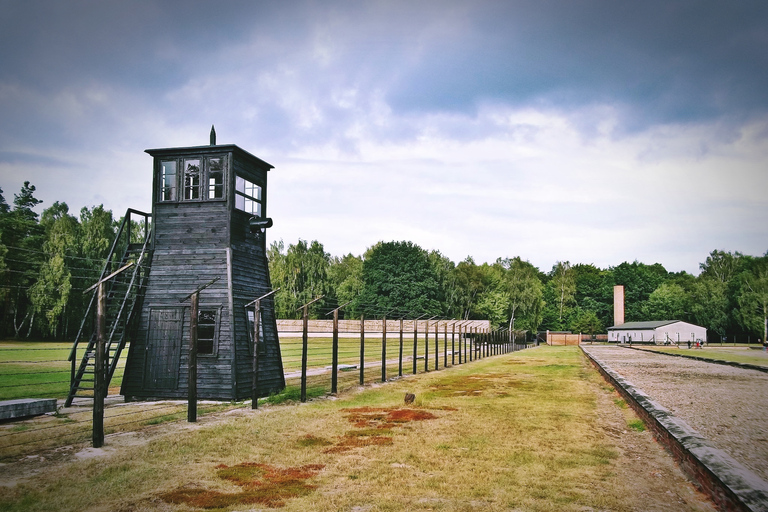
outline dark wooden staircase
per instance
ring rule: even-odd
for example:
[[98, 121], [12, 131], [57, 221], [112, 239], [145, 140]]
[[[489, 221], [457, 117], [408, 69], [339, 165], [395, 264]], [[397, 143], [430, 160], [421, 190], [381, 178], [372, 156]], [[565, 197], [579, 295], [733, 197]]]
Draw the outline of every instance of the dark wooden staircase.
[[[127, 267], [105, 282], [106, 298], [105, 318], [106, 322], [106, 386], [108, 387], [117, 367], [121, 355], [129, 339], [137, 316], [140, 312], [143, 294], [151, 263], [151, 243], [152, 233], [149, 214], [129, 209], [123, 219], [99, 279], [101, 281], [117, 270]], [[94, 291], [69, 357], [71, 364], [70, 390], [64, 406], [70, 407], [75, 397], [93, 397], [95, 382], [96, 324], [95, 320], [97, 295]], [[78, 346], [87, 339], [87, 344], [78, 365]], [[143, 222], [143, 231], [136, 233], [135, 228], [142, 225], [135, 221], [136, 216]]]

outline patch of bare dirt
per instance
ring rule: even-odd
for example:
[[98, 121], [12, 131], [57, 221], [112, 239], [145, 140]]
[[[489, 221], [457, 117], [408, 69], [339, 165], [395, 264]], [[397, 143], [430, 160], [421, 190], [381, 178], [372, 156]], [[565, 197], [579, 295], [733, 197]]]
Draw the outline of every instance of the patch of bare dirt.
[[619, 408], [613, 400], [619, 398], [618, 393], [610, 394], [596, 389], [600, 427], [604, 434], [614, 439], [619, 456], [615, 461], [615, 467], [620, 479], [635, 498], [635, 510], [646, 512], [666, 512], [670, 511], [713, 512], [717, 510], [711, 501], [690, 482], [668, 452], [657, 443], [649, 431], [639, 432], [628, 427], [627, 419], [632, 413], [627, 409]]

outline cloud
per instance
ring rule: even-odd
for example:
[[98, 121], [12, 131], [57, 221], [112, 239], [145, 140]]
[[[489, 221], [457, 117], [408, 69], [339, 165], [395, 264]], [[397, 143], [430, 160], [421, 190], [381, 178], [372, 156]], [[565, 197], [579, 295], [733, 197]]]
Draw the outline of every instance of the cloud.
[[65, 199], [73, 209], [102, 202], [119, 216], [127, 207], [149, 208], [151, 161], [144, 148], [205, 145], [212, 122], [222, 143], [235, 143], [276, 166], [270, 177], [270, 213], [277, 221], [269, 236], [321, 240], [333, 254], [360, 253], [378, 240], [410, 240], [459, 260], [470, 254], [479, 262], [519, 254], [546, 270], [557, 258], [607, 265], [638, 259], [692, 271], [714, 246], [756, 254], [765, 252], [766, 229], [757, 220], [767, 215], [764, 163], [768, 152], [768, 34], [765, 3], [665, 2], [372, 2], [361, 4], [334, 2], [185, 2], [142, 0], [131, 2], [68, 1], [6, 2], [0, 26], [0, 176], [6, 195], [29, 178], [47, 203]]

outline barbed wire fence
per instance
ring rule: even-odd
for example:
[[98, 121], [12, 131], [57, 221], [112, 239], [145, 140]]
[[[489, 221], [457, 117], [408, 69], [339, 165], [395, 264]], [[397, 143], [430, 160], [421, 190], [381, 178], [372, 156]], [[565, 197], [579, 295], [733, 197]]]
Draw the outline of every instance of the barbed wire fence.
[[[339, 314], [350, 303], [338, 304], [327, 298], [317, 314], [328, 320], [309, 320], [308, 305], [302, 306], [302, 320], [279, 320], [280, 349], [287, 388], [278, 399], [305, 401], [314, 397], [410, 375], [443, 369], [525, 347], [524, 343], [515, 343], [515, 337], [502, 331], [492, 331], [487, 321], [451, 319], [417, 314], [395, 308], [383, 310], [371, 304], [355, 304], [368, 315], [357, 319], [339, 319]], [[119, 360], [111, 382], [96, 377], [104, 371], [104, 361], [94, 376], [94, 393], [76, 397], [70, 407], [58, 407], [57, 412], [38, 419], [0, 423], [0, 459], [7, 459], [38, 451], [86, 441], [90, 434], [93, 446], [102, 446], [105, 434], [136, 430], [149, 425], [180, 420], [196, 421], [197, 415], [244, 404], [208, 401], [198, 404], [195, 390], [197, 379], [194, 364], [188, 366], [188, 400], [124, 402], [119, 395], [126, 359], [124, 355]], [[20, 399], [55, 398], [61, 403], [70, 391], [73, 372], [72, 344], [67, 342], [6, 341], [0, 344], [0, 401]], [[93, 283], [105, 280], [105, 275], [119, 270], [120, 261], [99, 269], [89, 259], [72, 256], [70, 293], [85, 293]], [[181, 284], [199, 292], [200, 276], [189, 276]], [[258, 344], [260, 316], [257, 312], [252, 342]], [[253, 394], [258, 395], [259, 377], [254, 371]], [[189, 360], [194, 360], [194, 347], [183, 347]], [[39, 272], [43, 262], [37, 261], [26, 272]], [[198, 318], [187, 308], [189, 315], [190, 330]], [[258, 368], [258, 352], [253, 345], [254, 368]], [[23, 288], [5, 283], [0, 285], [4, 289]], [[97, 314], [86, 322], [98, 326]], [[94, 292], [92, 303], [98, 303], [98, 293]], [[101, 294], [109, 293], [106, 286], [101, 286]], [[259, 401], [249, 401], [254, 409]]]

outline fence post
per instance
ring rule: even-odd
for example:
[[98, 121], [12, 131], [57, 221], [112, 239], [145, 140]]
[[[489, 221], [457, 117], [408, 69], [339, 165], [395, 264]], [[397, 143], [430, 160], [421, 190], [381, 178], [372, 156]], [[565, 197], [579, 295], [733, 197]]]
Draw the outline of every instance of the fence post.
[[403, 333], [403, 327], [404, 321], [402, 317], [400, 318], [399, 339], [399, 361], [398, 376], [402, 378], [403, 362], [403, 340], [404, 342]]
[[277, 288], [264, 295], [257, 298], [245, 305], [246, 315], [249, 306], [254, 305], [253, 329], [252, 338], [253, 343], [252, 372], [251, 394], [252, 398], [252, 409], [258, 409], [258, 399], [260, 394], [259, 389], [259, 352], [261, 324], [261, 300], [266, 298], [280, 290], [280, 288]]
[[429, 355], [430, 357], [429, 350], [429, 318], [426, 322], [425, 331], [425, 357], [424, 355], [425, 363], [425, 372], [429, 372]]
[[458, 343], [459, 363], [461, 366], [462, 362], [462, 323], [459, 323], [458, 328]]
[[435, 332], [434, 330], [435, 338], [435, 370], [438, 370], [439, 362], [439, 319], [435, 324]]
[[337, 393], [338, 379], [337, 373], [338, 371], [338, 346], [339, 342], [338, 321], [338, 308], [333, 311], [333, 328], [332, 351], [332, 367], [331, 390], [332, 395]]
[[455, 343], [456, 325], [454, 321], [452, 324], [452, 341], [451, 345], [452, 351], [452, 359], [451, 366], [455, 365]]
[[253, 358], [252, 395], [252, 409], [258, 409], [259, 387], [259, 344], [260, 314], [261, 310], [260, 303], [260, 299], [256, 299], [254, 307], [254, 321], [253, 344]]
[[188, 375], [188, 422], [196, 422], [197, 418], [197, 362], [198, 328], [199, 292], [196, 292], [191, 295], [190, 318], [190, 337]]
[[448, 346], [447, 341], [447, 321], [444, 325], [444, 368], [448, 368], [447, 357], [447, 350]]
[[106, 310], [106, 295], [104, 289], [104, 281], [98, 282], [97, 315], [97, 330], [96, 349], [94, 371], [94, 393], [92, 447], [97, 448], [102, 447], [104, 442], [104, 427], [103, 422], [104, 418], [105, 382], [104, 368], [106, 320], [105, 318]]
[[470, 327], [468, 331], [469, 336], [468, 341], [468, 347], [465, 346], [465, 348], [468, 348], [469, 358], [470, 363], [473, 359], [473, 340], [474, 342], [473, 330], [477, 329], [475, 328]]
[[414, 319], [413, 329], [413, 374], [417, 374], [417, 350], [418, 330], [417, 325], [418, 319]]
[[364, 385], [364, 351], [365, 333], [365, 329], [364, 314], [361, 313], [360, 336], [360, 359], [359, 363], [360, 367], [359, 374], [359, 383], [361, 386]]
[[301, 386], [300, 396], [300, 400], [302, 403], [307, 401], [307, 364], [308, 342], [308, 304], [303, 306], [302, 321], [303, 319], [302, 340]]
[[387, 333], [386, 316], [383, 317], [382, 338], [382, 355], [381, 378], [381, 382], [386, 382], [386, 369], [387, 353], [386, 354], [387, 339], [386, 341]]

